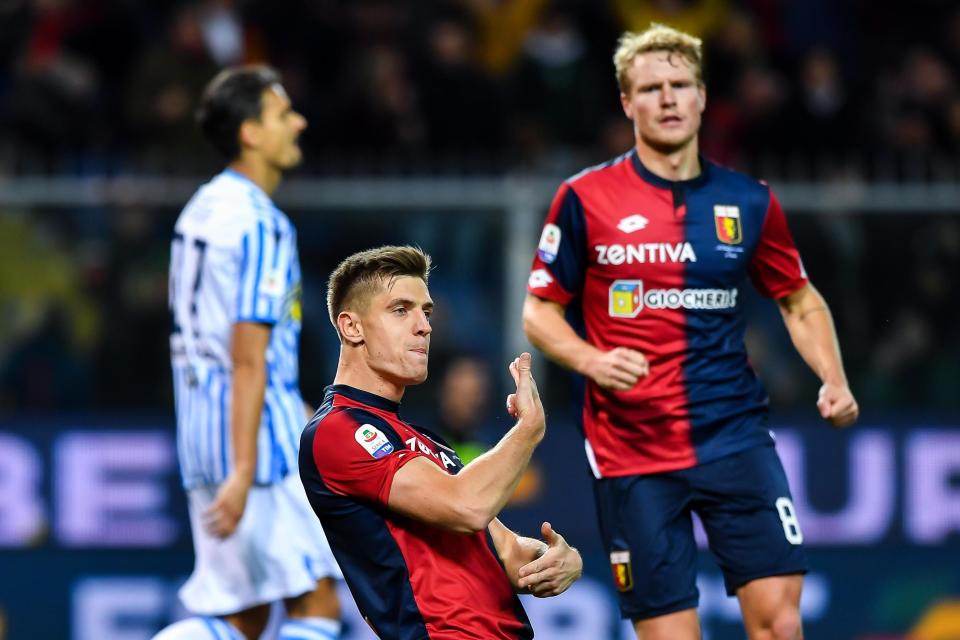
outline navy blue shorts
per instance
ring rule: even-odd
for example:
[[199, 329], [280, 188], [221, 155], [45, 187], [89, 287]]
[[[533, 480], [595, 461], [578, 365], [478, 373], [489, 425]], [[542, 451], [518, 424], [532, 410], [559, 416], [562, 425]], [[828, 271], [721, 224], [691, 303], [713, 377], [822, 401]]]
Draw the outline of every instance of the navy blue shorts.
[[729, 596], [746, 583], [757, 578], [807, 572], [807, 561], [785, 473], [773, 445], [756, 447], [693, 468], [658, 474], [597, 479], [594, 486], [602, 539], [610, 559], [623, 617], [638, 620], [697, 607], [696, 566], [697, 549], [690, 512], [696, 512], [704, 525], [712, 552], [722, 570]]

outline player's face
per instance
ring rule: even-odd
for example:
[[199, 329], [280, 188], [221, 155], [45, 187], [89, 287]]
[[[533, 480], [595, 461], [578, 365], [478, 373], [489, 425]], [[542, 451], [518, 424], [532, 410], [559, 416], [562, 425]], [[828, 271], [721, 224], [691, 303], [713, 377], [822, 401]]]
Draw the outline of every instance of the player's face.
[[695, 142], [706, 100], [704, 87], [696, 81], [693, 65], [681, 54], [657, 51], [638, 54], [627, 72], [629, 80], [628, 93], [621, 93], [621, 102], [625, 113], [633, 122], [637, 142], [662, 153], [671, 153]]
[[281, 170], [291, 169], [302, 161], [302, 153], [298, 143], [298, 137], [308, 124], [303, 116], [292, 109], [290, 100], [280, 84], [263, 91], [261, 116], [258, 122], [259, 128], [259, 151], [267, 163]]
[[433, 309], [433, 302], [429, 294], [426, 283], [418, 277], [399, 277], [387, 288], [372, 297], [361, 317], [364, 342], [370, 367], [382, 378], [394, 384], [402, 386], [421, 383], [427, 378], [428, 360], [431, 330], [430, 319]]

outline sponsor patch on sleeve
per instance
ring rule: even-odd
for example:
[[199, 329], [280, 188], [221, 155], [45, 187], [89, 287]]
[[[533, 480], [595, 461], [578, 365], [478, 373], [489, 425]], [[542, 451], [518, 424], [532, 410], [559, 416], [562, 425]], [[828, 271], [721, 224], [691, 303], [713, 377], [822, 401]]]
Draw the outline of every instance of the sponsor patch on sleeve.
[[556, 225], [548, 222], [544, 227], [538, 248], [538, 256], [544, 263], [549, 264], [554, 262], [558, 253], [561, 240], [561, 229]]
[[377, 428], [369, 424], [362, 424], [355, 432], [355, 439], [373, 458], [378, 459], [386, 456], [393, 452], [394, 448], [385, 435]]

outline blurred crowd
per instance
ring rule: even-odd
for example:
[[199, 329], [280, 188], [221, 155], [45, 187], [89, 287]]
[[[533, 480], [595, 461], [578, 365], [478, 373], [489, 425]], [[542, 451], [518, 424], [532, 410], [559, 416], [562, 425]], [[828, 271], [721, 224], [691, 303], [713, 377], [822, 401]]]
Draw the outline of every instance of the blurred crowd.
[[309, 173], [391, 174], [505, 171], [518, 168], [559, 172], [617, 155], [630, 146], [632, 131], [620, 112], [611, 60], [617, 36], [624, 30], [642, 30], [653, 21], [674, 25], [704, 38], [709, 99], [703, 141], [706, 154], [737, 167], [763, 162], [788, 175], [814, 178], [824, 156], [850, 163], [869, 177], [894, 178], [923, 160], [930, 173], [955, 171], [960, 139], [960, 6], [938, 0], [918, 0], [910, 5], [852, 0], [380, 0], [204, 0], [168, 2], [129, 0], [3, 0], [0, 4], [0, 171], [15, 173], [169, 171], [193, 173], [215, 162], [198, 140], [190, 118], [202, 85], [223, 65], [266, 60], [280, 69], [295, 103], [311, 122], [304, 136]]

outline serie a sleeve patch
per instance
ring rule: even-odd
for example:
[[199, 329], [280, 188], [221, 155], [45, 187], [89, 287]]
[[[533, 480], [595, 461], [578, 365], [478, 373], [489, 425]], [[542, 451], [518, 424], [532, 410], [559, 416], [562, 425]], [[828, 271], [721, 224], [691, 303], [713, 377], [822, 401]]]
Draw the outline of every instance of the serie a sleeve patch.
[[355, 430], [354, 437], [357, 443], [369, 454], [375, 459], [380, 459], [392, 453], [395, 449], [384, 433], [375, 427], [369, 424], [363, 424]]

